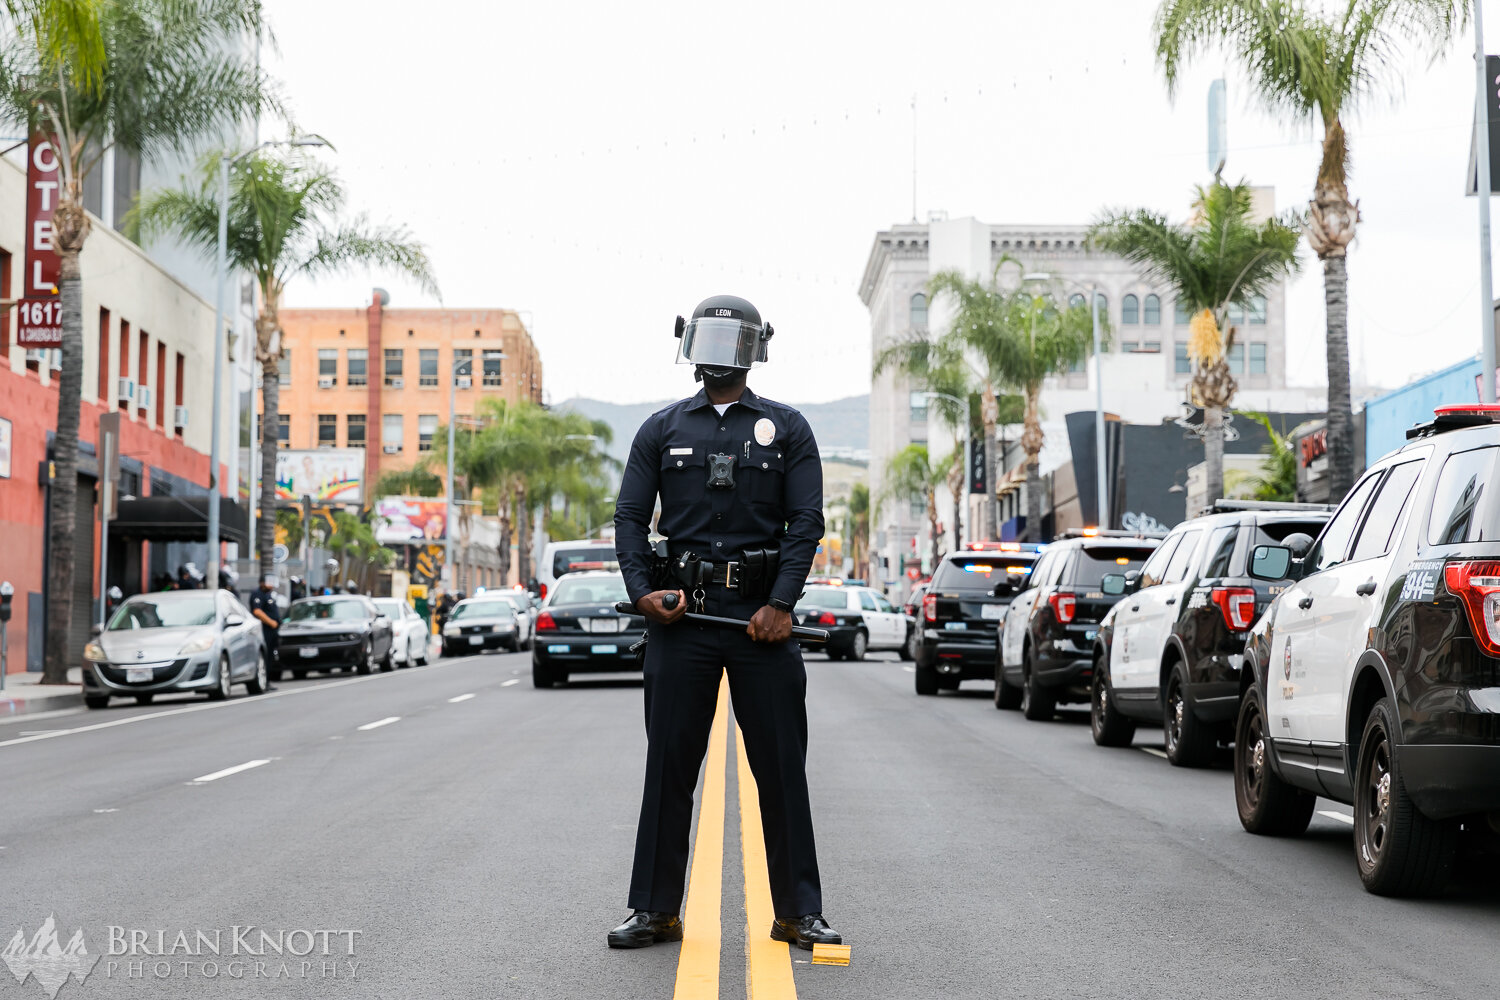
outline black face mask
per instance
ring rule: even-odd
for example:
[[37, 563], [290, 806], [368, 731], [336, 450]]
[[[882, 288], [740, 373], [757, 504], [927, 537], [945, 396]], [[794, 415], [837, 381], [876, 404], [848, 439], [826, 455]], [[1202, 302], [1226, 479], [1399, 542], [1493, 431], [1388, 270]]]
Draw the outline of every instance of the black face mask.
[[745, 369], [732, 368], [718, 369], [700, 366], [696, 370], [696, 376], [706, 387], [714, 389], [722, 389], [729, 388], [744, 381], [746, 377]]

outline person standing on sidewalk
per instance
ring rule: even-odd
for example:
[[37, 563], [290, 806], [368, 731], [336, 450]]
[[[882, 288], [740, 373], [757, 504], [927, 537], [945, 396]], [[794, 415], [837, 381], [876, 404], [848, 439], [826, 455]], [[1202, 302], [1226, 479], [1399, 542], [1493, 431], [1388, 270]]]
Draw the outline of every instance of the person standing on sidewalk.
[[262, 577], [261, 586], [250, 596], [249, 605], [252, 614], [261, 624], [269, 661], [268, 674], [272, 682], [281, 680], [281, 667], [279, 661], [279, 625], [282, 619], [282, 615], [276, 592], [277, 578], [270, 573]]

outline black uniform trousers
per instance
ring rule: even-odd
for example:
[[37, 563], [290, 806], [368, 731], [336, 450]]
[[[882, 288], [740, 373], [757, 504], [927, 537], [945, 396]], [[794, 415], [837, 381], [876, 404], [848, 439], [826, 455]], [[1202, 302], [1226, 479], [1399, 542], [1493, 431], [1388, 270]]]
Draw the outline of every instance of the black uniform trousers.
[[[806, 676], [799, 646], [794, 639], [781, 644], [755, 643], [743, 632], [691, 623], [684, 619], [665, 627], [651, 622], [644, 668], [645, 714], [648, 744], [645, 782], [628, 904], [631, 909], [679, 913], [684, 893], [694, 793], [706, 751], [722, 676], [727, 673], [735, 720], [743, 733], [747, 761], [757, 783], [774, 913], [779, 917], [794, 917], [823, 910], [805, 768], [808, 729], [805, 710]], [[762, 606], [760, 601], [746, 601], [720, 588], [710, 588], [705, 609], [708, 613], [746, 619]]]

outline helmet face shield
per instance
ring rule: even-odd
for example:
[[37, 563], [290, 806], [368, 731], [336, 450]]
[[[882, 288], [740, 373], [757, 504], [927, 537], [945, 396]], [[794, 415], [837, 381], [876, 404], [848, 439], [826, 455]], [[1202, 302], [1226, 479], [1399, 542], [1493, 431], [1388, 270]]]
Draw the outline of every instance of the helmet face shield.
[[688, 321], [679, 342], [677, 363], [711, 367], [748, 369], [766, 360], [765, 346], [762, 340], [763, 328], [758, 324], [750, 324], [734, 318], [718, 317], [701, 317]]

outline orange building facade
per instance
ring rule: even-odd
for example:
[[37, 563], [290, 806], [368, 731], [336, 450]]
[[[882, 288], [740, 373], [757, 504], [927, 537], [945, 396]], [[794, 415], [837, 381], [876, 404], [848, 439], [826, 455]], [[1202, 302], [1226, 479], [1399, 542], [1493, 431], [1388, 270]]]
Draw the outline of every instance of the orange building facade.
[[377, 289], [367, 308], [285, 309], [280, 315], [286, 353], [282, 361], [279, 432], [282, 448], [304, 449], [353, 447], [366, 449], [365, 478], [367, 503], [381, 473], [408, 468], [434, 447], [437, 429], [448, 424], [450, 381], [454, 379], [455, 362], [473, 362], [460, 368], [453, 410], [460, 418], [474, 414], [481, 398], [541, 402], [543, 366], [531, 336], [517, 312], [503, 309], [388, 309], [384, 293]]

